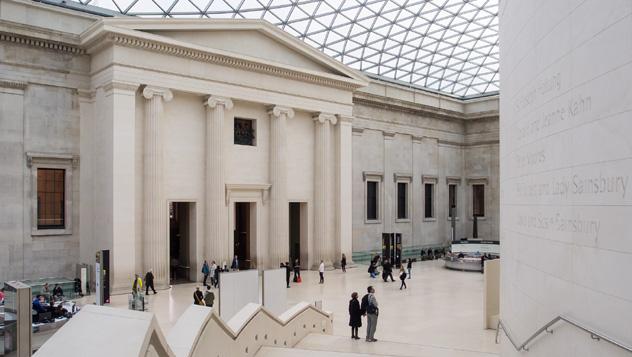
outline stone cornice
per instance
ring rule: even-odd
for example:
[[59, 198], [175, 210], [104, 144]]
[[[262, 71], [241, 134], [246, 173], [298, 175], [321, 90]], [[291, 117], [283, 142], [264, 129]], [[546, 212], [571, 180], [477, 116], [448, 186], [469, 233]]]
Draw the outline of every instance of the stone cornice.
[[28, 83], [27, 82], [8, 80], [0, 79], [0, 87], [5, 88], [15, 89], [19, 90], [23, 90], [27, 87]]
[[199, 49], [190, 48], [173, 44], [165, 43], [155, 40], [137, 37], [131, 35], [115, 33], [108, 33], [104, 40], [111, 43], [122, 46], [142, 49], [195, 60], [203, 62], [208, 62], [217, 64], [275, 76], [337, 88], [349, 90], [355, 90], [361, 86], [352, 82], [330, 78], [272, 65], [251, 60], [224, 55]]
[[20, 35], [4, 32], [0, 32], [0, 41], [10, 42], [18, 44], [52, 50], [61, 52], [65, 52], [80, 55], [86, 54], [85, 50], [77, 46], [63, 43], [61, 42], [38, 38], [28, 36], [24, 35]]
[[114, 82], [109, 82], [102, 86], [104, 93], [109, 93], [116, 90], [120, 91], [129, 92], [136, 92], [138, 89], [140, 85], [132, 83], [129, 83], [113, 81]]
[[360, 92], [355, 92], [353, 98], [353, 103], [393, 111], [408, 113], [430, 118], [446, 120], [472, 120], [485, 119], [498, 120], [499, 116], [497, 112], [490, 112], [467, 114], [461, 112], [442, 109], [426, 105], [404, 101], [384, 96]]

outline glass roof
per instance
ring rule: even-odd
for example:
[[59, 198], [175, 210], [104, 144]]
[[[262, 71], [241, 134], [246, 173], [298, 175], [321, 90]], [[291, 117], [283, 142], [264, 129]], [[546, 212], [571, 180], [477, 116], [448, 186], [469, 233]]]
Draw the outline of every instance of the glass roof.
[[328, 55], [371, 76], [459, 97], [474, 97], [497, 92], [499, 87], [498, 0], [75, 0], [82, 3], [107, 8], [124, 14], [148, 17], [210, 18], [232, 18], [265, 19]]

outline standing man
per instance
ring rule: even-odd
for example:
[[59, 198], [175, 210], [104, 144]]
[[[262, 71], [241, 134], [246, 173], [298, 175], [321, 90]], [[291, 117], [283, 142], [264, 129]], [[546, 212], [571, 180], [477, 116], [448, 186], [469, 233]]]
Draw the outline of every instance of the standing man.
[[341, 262], [341, 266], [342, 272], [346, 272], [346, 257], [344, 253], [342, 255]]
[[374, 295], [375, 291], [373, 287], [369, 286], [367, 289], [367, 294], [362, 298], [361, 311], [366, 314], [367, 318], [367, 329], [366, 342], [375, 342], [378, 340], [374, 338], [379, 312], [378, 303]]
[[289, 262], [285, 262], [285, 264], [281, 263], [281, 267], [286, 269], [286, 280], [287, 288], [290, 288], [290, 284], [291, 268]]
[[146, 272], [145, 279], [146, 295], [148, 295], [149, 290], [150, 286], [154, 294], [158, 294], [157, 293], [154, 287], [154, 276], [151, 268], [147, 273]]
[[204, 276], [203, 283], [204, 286], [207, 287], [207, 280], [210, 273], [210, 271], [208, 263], [205, 259], [204, 261], [201, 272], [202, 272]]
[[324, 262], [322, 259], [319, 266], [319, 273], [320, 279], [319, 284], [324, 284], [324, 275], [325, 267]]
[[231, 267], [232, 270], [235, 271], [239, 270], [239, 263], [237, 255], [235, 255], [232, 262]]
[[407, 263], [408, 279], [412, 278], [411, 277], [412, 263], [412, 259], [410, 258], [409, 257]]
[[294, 276], [293, 281], [295, 282], [299, 282], [300, 274], [300, 265], [298, 257], [294, 262]]
[[211, 286], [216, 286], [215, 283], [215, 272], [217, 268], [217, 265], [214, 260], [211, 263], [210, 268], [210, 272]]

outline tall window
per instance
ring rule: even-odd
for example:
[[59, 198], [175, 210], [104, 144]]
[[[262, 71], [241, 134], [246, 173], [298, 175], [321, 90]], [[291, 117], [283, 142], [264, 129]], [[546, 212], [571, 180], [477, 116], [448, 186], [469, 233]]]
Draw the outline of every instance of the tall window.
[[379, 201], [378, 195], [379, 183], [376, 181], [367, 181], [366, 206], [366, 220], [378, 220], [378, 213]]
[[453, 210], [456, 217], [457, 213], [456, 215], [457, 199], [457, 189], [456, 191], [457, 185], [455, 184], [450, 184], [448, 185], [449, 191], [448, 189], [449, 194], [448, 201], [448, 217], [452, 218], [452, 214]]
[[424, 186], [424, 217], [427, 218], [434, 218], [434, 184], [432, 183], [425, 183]]
[[234, 118], [234, 144], [240, 145], [256, 146], [255, 137], [255, 121], [250, 119]]
[[408, 206], [407, 197], [408, 199], [407, 193], [408, 183], [404, 182], [397, 182], [397, 219], [408, 219]]
[[473, 216], [481, 217], [485, 217], [485, 209], [484, 184], [472, 184], [473, 210]]
[[37, 225], [38, 229], [61, 229], [65, 228], [65, 169], [57, 169], [37, 168]]

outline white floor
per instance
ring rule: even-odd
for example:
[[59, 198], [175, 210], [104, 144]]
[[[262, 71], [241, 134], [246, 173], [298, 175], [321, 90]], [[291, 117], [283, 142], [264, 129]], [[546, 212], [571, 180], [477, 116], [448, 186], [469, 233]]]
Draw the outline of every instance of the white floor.
[[[385, 283], [380, 279], [370, 279], [365, 266], [349, 269], [344, 274], [339, 270], [325, 272], [325, 285], [318, 284], [318, 272], [302, 271], [303, 282], [288, 289], [289, 305], [302, 301], [311, 302], [322, 299], [324, 309], [334, 313], [334, 335], [340, 336], [332, 345], [336, 351], [383, 355], [383, 347], [388, 342], [399, 342], [402, 352], [397, 354], [390, 348], [390, 354], [403, 356], [426, 355], [423, 351], [441, 351], [435, 356], [489, 356], [498, 354], [499, 346], [494, 343], [495, 331], [483, 329], [483, 275], [479, 273], [451, 271], [444, 269], [442, 260], [414, 263], [412, 278], [407, 280], [408, 289], [399, 291], [400, 281]], [[374, 285], [380, 309], [376, 338], [380, 340], [375, 344], [351, 340], [348, 324], [348, 303], [351, 293], [357, 291], [360, 297], [364, 294], [368, 285]], [[182, 284], [149, 296], [149, 310], [155, 314], [162, 329], [166, 334], [193, 300], [192, 295], [196, 284]], [[113, 296], [111, 306], [127, 308], [127, 296]], [[300, 348], [311, 349], [316, 341], [306, 340]], [[360, 337], [365, 333], [364, 326], [360, 330]]]

